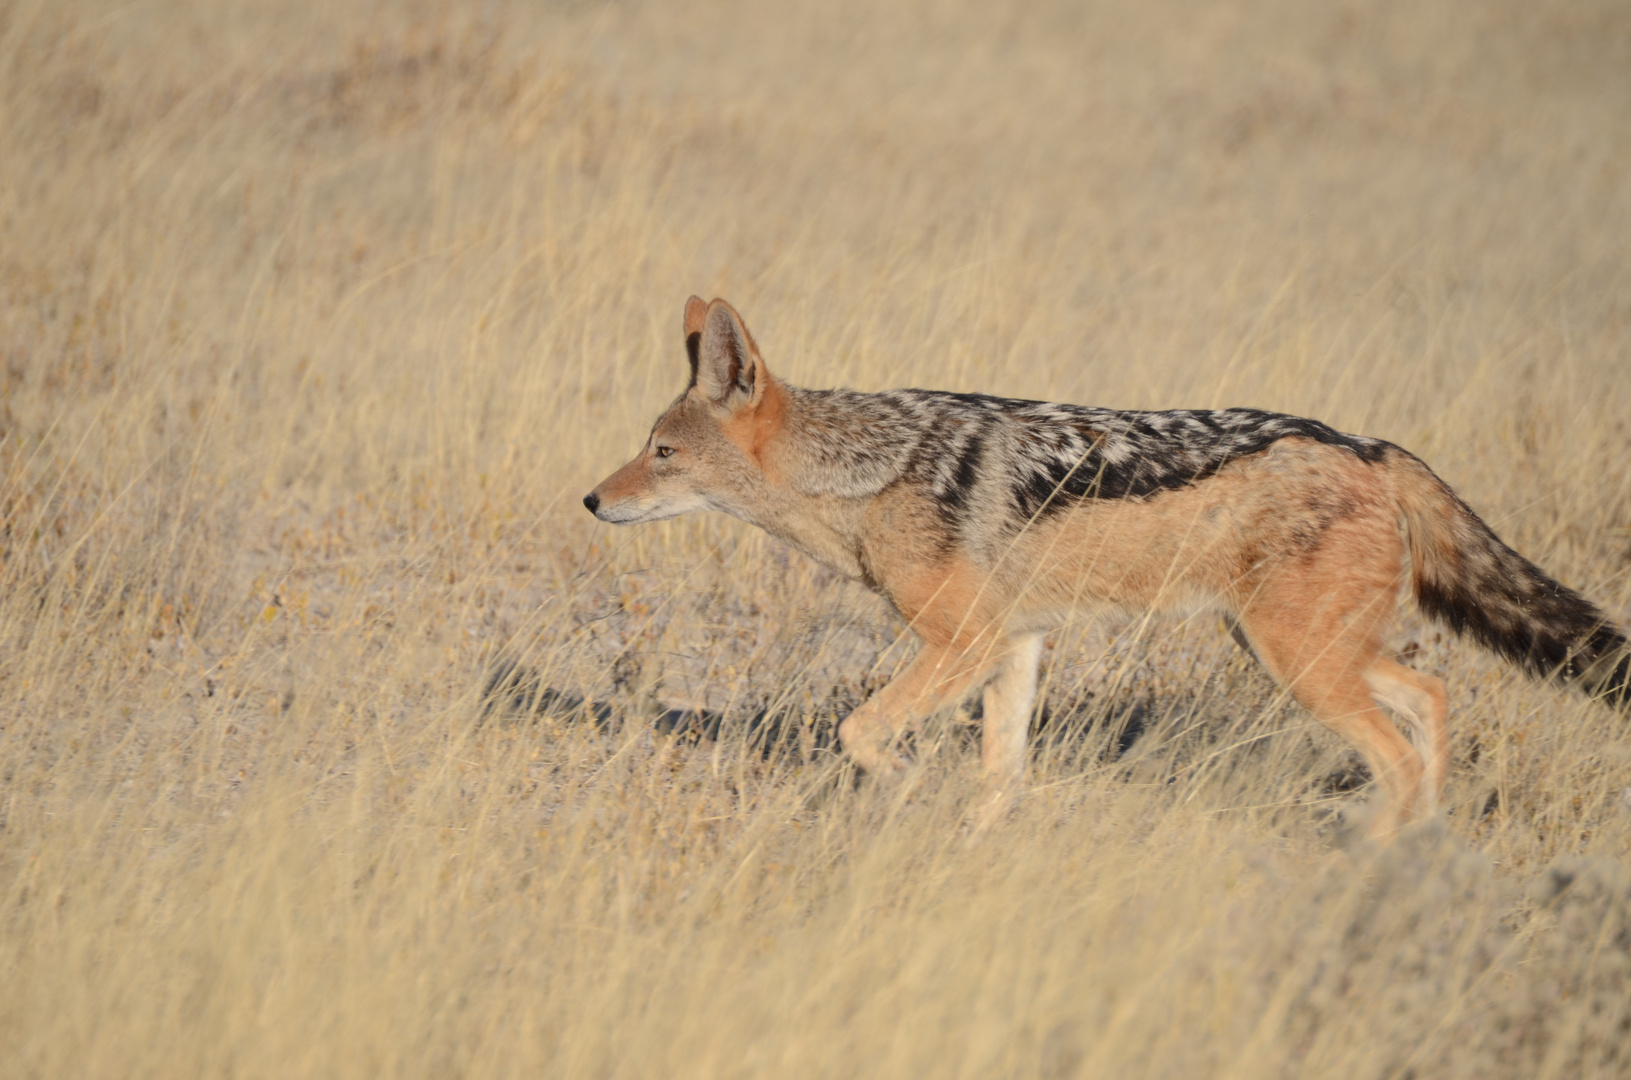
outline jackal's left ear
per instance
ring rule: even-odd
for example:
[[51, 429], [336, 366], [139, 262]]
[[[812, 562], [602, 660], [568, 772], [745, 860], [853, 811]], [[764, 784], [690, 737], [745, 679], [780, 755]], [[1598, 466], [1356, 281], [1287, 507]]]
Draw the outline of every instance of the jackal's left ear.
[[687, 300], [683, 321], [685, 341], [691, 373], [691, 383], [695, 385], [697, 378], [701, 338], [706, 320], [708, 304], [699, 297], [694, 295]]
[[[716, 299], [705, 308], [695, 366], [695, 385], [714, 404], [734, 408], [753, 402], [762, 390], [763, 361], [750, 334], [733, 308], [724, 300]], [[691, 324], [691, 308], [687, 307], [687, 329]]]

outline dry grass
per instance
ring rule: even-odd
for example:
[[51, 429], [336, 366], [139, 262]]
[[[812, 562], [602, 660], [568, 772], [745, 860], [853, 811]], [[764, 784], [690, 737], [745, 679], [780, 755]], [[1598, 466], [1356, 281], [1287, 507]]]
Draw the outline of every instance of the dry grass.
[[[825, 4], [772, 16], [763, 5], [423, 5], [0, 1], [0, 1072], [7, 1076], [1592, 1076], [1631, 1069], [1631, 760], [1622, 720], [1411, 625], [1417, 664], [1450, 678], [1457, 729], [1448, 816], [1380, 857], [1345, 852], [1330, 817], [1345, 750], [1282, 700], [1211, 622], [1068, 626], [1052, 638], [1047, 693], [1076, 726], [1040, 740], [1028, 801], [991, 841], [969, 846], [961, 829], [975, 763], [954, 717], [919, 744], [919, 771], [898, 791], [859, 785], [813, 735], [899, 663], [898, 626], [880, 602], [735, 522], [706, 517], [618, 531], [593, 523], [577, 504], [682, 383], [679, 310], [689, 292], [730, 297], [745, 312], [774, 370], [803, 385], [932, 386], [1133, 407], [1248, 404], [1314, 415], [1418, 450], [1523, 550], [1621, 616], [1631, 613], [1631, 127], [1631, 16], [1617, 0], [1367, 5], [997, 4]], [[612, 722], [481, 707], [487, 676], [503, 660], [611, 708]], [[656, 708], [708, 707], [727, 717], [715, 742], [653, 734]], [[750, 744], [746, 719], [766, 705], [812, 727], [767, 758]], [[1109, 745], [1126, 722], [1145, 732], [1122, 758]]]

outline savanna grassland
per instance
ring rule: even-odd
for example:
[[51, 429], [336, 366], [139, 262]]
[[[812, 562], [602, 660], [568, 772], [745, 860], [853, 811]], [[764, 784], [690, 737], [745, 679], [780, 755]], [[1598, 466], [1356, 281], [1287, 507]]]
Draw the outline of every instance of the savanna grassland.
[[595, 4], [0, 0], [0, 1074], [9, 1077], [1587, 1077], [1631, 1072], [1631, 730], [1605, 707], [1521, 677], [1411, 618], [1396, 635], [1410, 662], [1449, 680], [1455, 733], [1446, 813], [1381, 853], [1346, 839], [1368, 789], [1348, 750], [1285, 699], [1212, 617], [1072, 623], [1050, 637], [1028, 795], [1008, 821], [978, 840], [965, 827], [978, 762], [964, 714], [923, 730], [906, 783], [878, 789], [830, 752], [829, 727], [909, 655], [885, 604], [744, 525], [710, 514], [620, 530], [593, 522], [578, 500], [633, 451], [686, 377], [679, 316], [689, 293], [734, 301], [778, 375], [803, 386], [921, 386], [1126, 407], [1249, 405], [1310, 415], [1417, 451], [1517, 547], [1624, 621], [1631, 612], [1631, 10], [1615, 0], [1304, 4], [1063, 3]]

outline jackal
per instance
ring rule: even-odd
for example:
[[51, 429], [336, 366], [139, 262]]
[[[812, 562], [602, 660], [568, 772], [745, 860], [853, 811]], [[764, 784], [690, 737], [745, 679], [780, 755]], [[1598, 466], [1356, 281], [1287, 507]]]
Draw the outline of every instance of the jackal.
[[[881, 594], [904, 618], [923, 646], [904, 671], [842, 722], [840, 742], [865, 770], [886, 774], [902, 769], [894, 738], [924, 716], [984, 685], [982, 757], [994, 805], [1003, 806], [1020, 784], [1044, 633], [1073, 609], [1222, 610], [1271, 674], [1308, 710], [1362, 753], [1383, 791], [1371, 832], [1382, 837], [1432, 810], [1442, 793], [1447, 765], [1447, 696], [1442, 681], [1389, 659], [1382, 650], [1407, 584], [1424, 614], [1540, 677], [1560, 676], [1624, 709], [1631, 700], [1631, 664], [1625, 636], [1600, 610], [1509, 548], [1419, 458], [1388, 442], [1340, 433], [1317, 421], [1251, 409], [1134, 412], [926, 390], [875, 392], [799, 389], [772, 376], [744, 322], [727, 302], [692, 297], [683, 314], [691, 382], [654, 425], [642, 451], [583, 499], [599, 520], [628, 525], [710, 508], [748, 521]], [[1378, 705], [1396, 710], [1415, 738], [1407, 739]]]

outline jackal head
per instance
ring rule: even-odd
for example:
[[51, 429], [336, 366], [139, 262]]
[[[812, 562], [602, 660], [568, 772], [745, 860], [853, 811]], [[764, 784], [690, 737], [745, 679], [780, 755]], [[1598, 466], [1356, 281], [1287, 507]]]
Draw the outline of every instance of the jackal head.
[[768, 373], [753, 339], [735, 310], [721, 298], [708, 303], [693, 295], [687, 302], [683, 319], [691, 377], [685, 392], [658, 418], [641, 452], [602, 482], [582, 501], [603, 522], [627, 524], [660, 520], [695, 510], [714, 509], [752, 520], [754, 507], [761, 501], [766, 483], [763, 456], [766, 445], [780, 425], [784, 393]]

